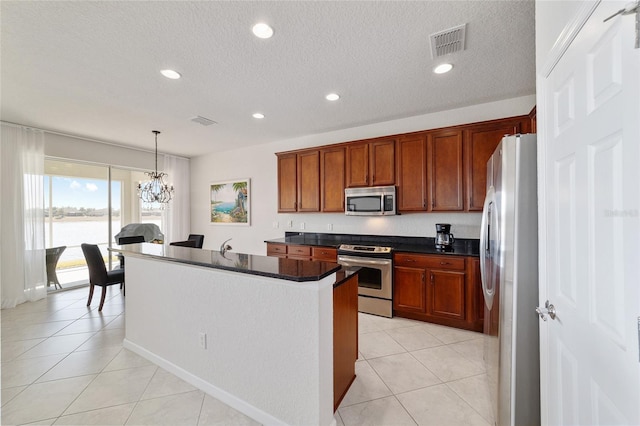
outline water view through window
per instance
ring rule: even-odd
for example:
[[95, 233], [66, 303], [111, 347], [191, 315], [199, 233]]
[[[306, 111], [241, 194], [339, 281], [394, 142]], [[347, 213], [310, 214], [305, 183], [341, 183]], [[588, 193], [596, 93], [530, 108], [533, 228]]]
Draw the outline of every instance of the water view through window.
[[[161, 227], [162, 217], [160, 210], [142, 210], [134, 188], [142, 172], [118, 169], [100, 166], [66, 162], [48, 159], [45, 163], [45, 242], [47, 248], [66, 246], [56, 265], [56, 275], [62, 288], [88, 284], [88, 272], [81, 248], [82, 243], [98, 244], [100, 248], [108, 268], [118, 266], [118, 261], [110, 257], [107, 248], [111, 242], [115, 244], [114, 237], [125, 224], [136, 222], [154, 223]], [[52, 285], [48, 289], [53, 290], [56, 288]], [[111, 184], [108, 183], [111, 171]]]

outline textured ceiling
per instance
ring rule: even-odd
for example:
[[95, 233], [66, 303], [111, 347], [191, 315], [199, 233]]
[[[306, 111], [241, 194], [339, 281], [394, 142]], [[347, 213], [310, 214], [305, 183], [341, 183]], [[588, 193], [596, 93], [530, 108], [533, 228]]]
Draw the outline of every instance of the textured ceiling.
[[[1, 35], [1, 120], [119, 144], [153, 150], [152, 128], [160, 130], [159, 151], [190, 156], [422, 114], [535, 93], [534, 1], [528, 1], [305, 2], [107, 1], [0, 1]], [[444, 58], [455, 66], [449, 74], [435, 75], [430, 70], [443, 60], [432, 60], [428, 35], [466, 23], [467, 49]], [[257, 21], [265, 21], [275, 28], [275, 36], [267, 40], [257, 39], [250, 30]], [[183, 74], [181, 80], [167, 80], [158, 71], [169, 67]], [[189, 120], [198, 114], [218, 122], [208, 128]], [[327, 102], [323, 96], [334, 91], [343, 97], [337, 102]], [[260, 110], [267, 118], [258, 121], [250, 116]]]

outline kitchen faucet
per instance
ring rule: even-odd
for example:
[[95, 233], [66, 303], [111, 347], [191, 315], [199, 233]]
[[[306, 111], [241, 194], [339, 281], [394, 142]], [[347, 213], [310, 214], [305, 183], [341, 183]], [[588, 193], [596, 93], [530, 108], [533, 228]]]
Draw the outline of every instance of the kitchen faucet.
[[230, 238], [228, 239], [222, 243], [219, 250], [223, 257], [227, 250], [228, 251], [232, 250], [232, 247], [226, 243], [232, 239], [233, 238]]

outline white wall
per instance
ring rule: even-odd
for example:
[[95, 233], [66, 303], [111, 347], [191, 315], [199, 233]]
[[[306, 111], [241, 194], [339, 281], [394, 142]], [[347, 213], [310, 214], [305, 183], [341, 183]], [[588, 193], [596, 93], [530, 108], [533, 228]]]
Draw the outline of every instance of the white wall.
[[[45, 131], [45, 156], [62, 159], [76, 160], [85, 162], [129, 168], [141, 170], [153, 170], [155, 163], [154, 152], [135, 149], [102, 142], [77, 137], [58, 134]], [[158, 167], [161, 171], [163, 167], [163, 156], [159, 154], [158, 163]]]
[[[233, 238], [230, 244], [234, 251], [255, 254], [266, 254], [265, 240], [283, 237], [285, 231], [435, 237], [435, 222], [452, 223], [452, 234], [462, 238], [479, 238], [480, 213], [416, 213], [390, 217], [348, 217], [343, 214], [313, 213], [277, 214], [277, 169], [276, 152], [435, 128], [528, 114], [535, 104], [535, 95], [523, 97], [403, 119], [281, 141], [265, 145], [227, 151], [191, 158], [191, 232], [205, 234], [204, 247], [217, 249], [224, 239]], [[209, 183], [232, 180], [239, 178], [251, 178], [251, 226], [211, 225], [209, 219]], [[286, 226], [289, 220], [294, 224], [291, 228]], [[332, 231], [327, 230], [328, 223], [334, 227]], [[302, 222], [306, 225], [304, 231], [300, 229]]]
[[565, 33], [571, 29], [568, 25], [583, 7], [590, 7], [597, 2], [594, 0], [579, 1], [575, 0], [562, 1], [552, 0], [537, 0], [535, 5], [536, 23], [536, 67], [538, 72], [546, 66], [547, 56], [557, 42]]

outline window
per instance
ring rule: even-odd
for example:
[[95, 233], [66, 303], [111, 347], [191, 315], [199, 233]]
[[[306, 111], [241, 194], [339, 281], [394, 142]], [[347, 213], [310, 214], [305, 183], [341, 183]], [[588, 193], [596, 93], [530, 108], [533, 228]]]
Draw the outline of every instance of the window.
[[[119, 262], [106, 249], [115, 242], [114, 237], [124, 225], [131, 223], [151, 222], [157, 224], [162, 230], [163, 216], [161, 209], [143, 210], [136, 189], [139, 181], [144, 181], [146, 176], [143, 172], [123, 169], [107, 166], [48, 159], [45, 162], [45, 240], [47, 248], [66, 246], [57, 264], [57, 276], [62, 287], [67, 288], [88, 283], [88, 272], [81, 248], [82, 243], [98, 244], [104, 256], [108, 269], [119, 266]], [[49, 290], [56, 289], [52, 285]]]

